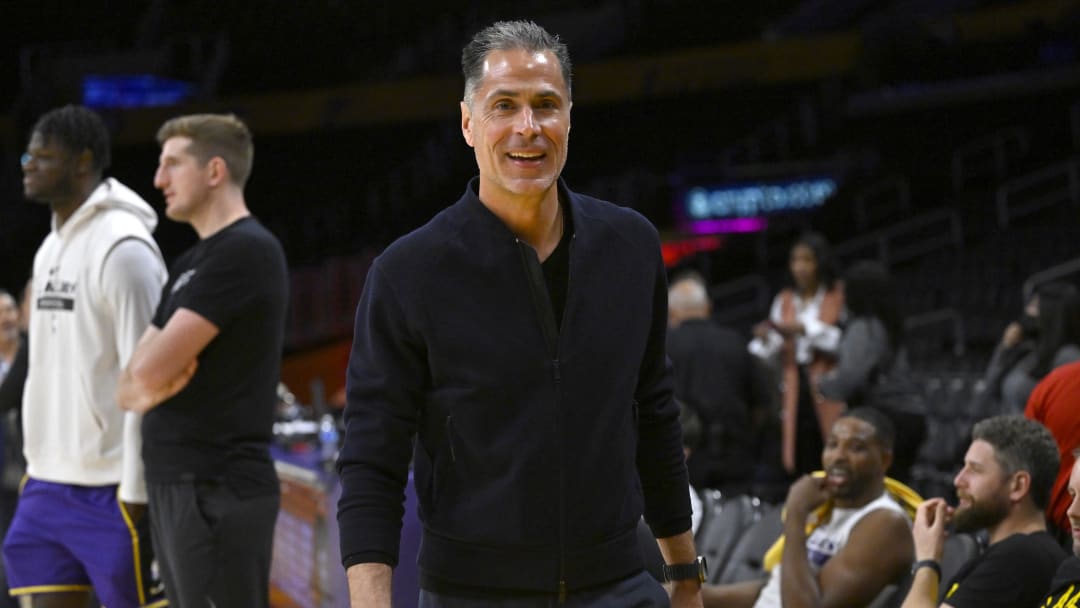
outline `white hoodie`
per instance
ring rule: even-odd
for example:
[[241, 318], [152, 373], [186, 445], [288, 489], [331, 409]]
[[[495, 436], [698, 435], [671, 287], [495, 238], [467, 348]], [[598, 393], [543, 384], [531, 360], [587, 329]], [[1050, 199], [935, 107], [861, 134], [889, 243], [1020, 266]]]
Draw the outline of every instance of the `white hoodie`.
[[36, 253], [33, 272], [28, 376], [23, 401], [24, 449], [30, 478], [82, 486], [119, 484], [121, 501], [146, 503], [141, 451], [140, 416], [122, 411], [115, 400], [117, 382], [155, 310], [167, 275], [161, 254], [151, 234], [157, 223], [157, 214], [139, 195], [112, 178], [103, 181], [59, 229], [53, 215], [53, 228]]

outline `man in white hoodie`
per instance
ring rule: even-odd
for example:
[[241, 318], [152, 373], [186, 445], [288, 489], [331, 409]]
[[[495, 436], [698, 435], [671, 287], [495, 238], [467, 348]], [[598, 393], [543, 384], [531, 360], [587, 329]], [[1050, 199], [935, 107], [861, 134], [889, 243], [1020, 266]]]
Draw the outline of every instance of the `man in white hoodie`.
[[119, 409], [115, 398], [118, 376], [150, 321], [166, 277], [163, 260], [151, 233], [157, 222], [156, 212], [137, 194], [113, 178], [102, 179], [110, 159], [108, 134], [100, 117], [84, 107], [68, 106], [44, 114], [36, 123], [22, 159], [24, 194], [28, 199], [51, 206], [52, 228], [35, 255], [31, 293], [30, 358], [23, 405], [27, 478], [2, 550], [12, 595], [24, 597], [23, 605], [42, 607], [86, 606], [91, 591], [109, 608], [159, 605], [151, 589], [148, 525], [145, 516], [146, 491], [140, 455], [140, 416]]

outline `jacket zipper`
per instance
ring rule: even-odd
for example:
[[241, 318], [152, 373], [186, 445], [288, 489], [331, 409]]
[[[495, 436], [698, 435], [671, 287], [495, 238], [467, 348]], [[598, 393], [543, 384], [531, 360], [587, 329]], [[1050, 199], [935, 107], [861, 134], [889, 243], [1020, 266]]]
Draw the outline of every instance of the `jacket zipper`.
[[[515, 239], [525, 268], [530, 289], [530, 294], [538, 320], [540, 324], [551, 361], [556, 397], [554, 408], [556, 439], [556, 448], [559, 460], [558, 481], [559, 557], [558, 603], [562, 604], [566, 602], [567, 590], [565, 571], [565, 471], [562, 441], [562, 422], [560, 414], [561, 397], [561, 374], [558, 344], [560, 329], [556, 324], [555, 319], [541, 264], [533, 248], [519, 239]], [[575, 236], [571, 235], [570, 252], [572, 253]], [[569, 270], [568, 268], [567, 293], [569, 299]]]
[[561, 404], [561, 378], [560, 361], [557, 355], [553, 360], [553, 371], [556, 394], [556, 402], [555, 413], [559, 467], [559, 489], [558, 493], [559, 511], [559, 580], [558, 603], [562, 604], [566, 602], [567, 590], [565, 571], [565, 473], [564, 452], [562, 444], [561, 419], [559, 412]]
[[[553, 365], [556, 393], [556, 404], [555, 413], [558, 442], [559, 474], [559, 526], [560, 530], [559, 541], [559, 587], [558, 604], [565, 603], [567, 595], [566, 575], [565, 570], [566, 540], [565, 519], [566, 521], [565, 505], [566, 501], [565, 476], [566, 465], [565, 460], [565, 452], [562, 442], [563, 435], [562, 430], [561, 403], [562, 390], [561, 385], [561, 362], [559, 356], [559, 338], [562, 333], [562, 327], [559, 327], [556, 339], [556, 347]], [[562, 314], [562, 325], [566, 323], [566, 310], [571, 294], [570, 288], [572, 276], [572, 268], [573, 252], [577, 234], [571, 234], [567, 256], [567, 282]]]

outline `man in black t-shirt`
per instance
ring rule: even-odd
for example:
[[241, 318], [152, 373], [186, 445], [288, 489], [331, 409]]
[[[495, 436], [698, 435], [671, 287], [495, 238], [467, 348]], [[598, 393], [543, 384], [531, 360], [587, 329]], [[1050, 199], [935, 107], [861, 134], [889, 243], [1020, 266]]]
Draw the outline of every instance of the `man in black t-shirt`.
[[[912, 531], [916, 549], [913, 582], [902, 608], [941, 606], [957, 608], [1012, 608], [1035, 605], [1045, 594], [1053, 573], [1066, 554], [1047, 531], [1043, 513], [1058, 469], [1058, 453], [1056, 443], [1048, 430], [1038, 422], [1016, 416], [1000, 416], [981, 421], [973, 428], [973, 441], [965, 456], [964, 466], [954, 480], [960, 505], [954, 510], [940, 498], [929, 499], [918, 508]], [[989, 549], [964, 564], [953, 577], [938, 589], [946, 525], [951, 522], [959, 533], [986, 529], [989, 534]]]
[[172, 119], [162, 126], [156, 138], [163, 148], [154, 182], [164, 193], [168, 217], [191, 224], [201, 239], [174, 262], [153, 322], [143, 336], [121, 380], [118, 398], [123, 408], [143, 413], [143, 446], [153, 537], [171, 607], [214, 606], [269, 606], [269, 575], [273, 530], [280, 501], [278, 481], [268, 449], [271, 440], [275, 389], [279, 376], [287, 293], [285, 258], [277, 239], [249, 214], [242, 191], [253, 162], [251, 136], [246, 126], [234, 116], [194, 115]]
[[1038, 605], [1042, 608], [1053, 608], [1080, 605], [1080, 501], [1077, 497], [1080, 493], [1080, 449], [1074, 449], [1073, 454], [1077, 460], [1072, 468], [1067, 490], [1072, 499], [1067, 512], [1070, 524], [1074, 555], [1069, 557], [1061, 563], [1050, 585], [1048, 594], [1043, 602]]

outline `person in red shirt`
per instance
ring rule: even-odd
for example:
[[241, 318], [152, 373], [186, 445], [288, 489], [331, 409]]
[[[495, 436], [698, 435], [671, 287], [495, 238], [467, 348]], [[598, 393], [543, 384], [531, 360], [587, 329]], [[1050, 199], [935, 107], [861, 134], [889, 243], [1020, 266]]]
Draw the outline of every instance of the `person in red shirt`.
[[1037, 385], [1030, 396], [1025, 409], [1025, 416], [1040, 422], [1050, 430], [1058, 446], [1061, 459], [1060, 468], [1051, 493], [1051, 497], [1046, 513], [1048, 521], [1054, 528], [1059, 538], [1067, 538], [1070, 528], [1069, 520], [1066, 513], [1072, 500], [1068, 492], [1068, 484], [1071, 470], [1075, 461], [1073, 450], [1080, 442], [1080, 417], [1076, 414], [1080, 406], [1080, 361], [1057, 367]]

